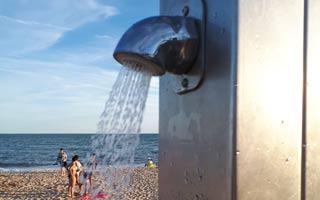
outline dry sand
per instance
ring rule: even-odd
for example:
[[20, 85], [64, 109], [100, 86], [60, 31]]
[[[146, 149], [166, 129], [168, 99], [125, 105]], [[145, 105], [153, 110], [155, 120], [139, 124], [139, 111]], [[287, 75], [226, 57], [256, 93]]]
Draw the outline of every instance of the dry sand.
[[[53, 171], [41, 171], [19, 172], [0, 172], [0, 200], [17, 200], [19, 199], [24, 200], [37, 200], [50, 199], [54, 200], [71, 199], [67, 196], [68, 180], [67, 176], [61, 178], [59, 170]], [[158, 169], [149, 169], [142, 167], [131, 168], [118, 169], [113, 172], [113, 177], [120, 177], [124, 174], [131, 174], [130, 182], [121, 190], [122, 192], [118, 193], [110, 190], [110, 188], [116, 188], [114, 185], [104, 189], [107, 194], [107, 199], [132, 200], [158, 200]], [[75, 199], [79, 199], [80, 195], [76, 195]], [[98, 185], [97, 180], [93, 184]], [[76, 187], [76, 192], [78, 191], [78, 187]]]

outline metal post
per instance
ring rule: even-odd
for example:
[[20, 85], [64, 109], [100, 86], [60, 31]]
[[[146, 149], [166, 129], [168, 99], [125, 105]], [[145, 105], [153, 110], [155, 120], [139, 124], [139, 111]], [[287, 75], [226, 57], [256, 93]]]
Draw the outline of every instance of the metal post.
[[[320, 47], [320, 0], [224, 0], [207, 0], [208, 13], [206, 50], [207, 54], [207, 64], [204, 80], [200, 88], [187, 94], [179, 95], [174, 92], [167, 75], [160, 77], [160, 108], [159, 195], [161, 200], [287, 200], [320, 200], [319, 190], [320, 184], [320, 106], [320, 61], [319, 57]], [[161, 15], [181, 15], [187, 5], [189, 15], [196, 16], [200, 0], [160, 0]]]

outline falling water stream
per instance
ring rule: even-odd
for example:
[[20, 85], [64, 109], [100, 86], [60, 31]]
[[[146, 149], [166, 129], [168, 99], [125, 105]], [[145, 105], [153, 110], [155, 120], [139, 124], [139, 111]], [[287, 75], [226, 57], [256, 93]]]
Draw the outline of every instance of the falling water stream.
[[[98, 177], [95, 177], [93, 190], [92, 193], [95, 194], [101, 190], [109, 194], [112, 193], [121, 193], [128, 186], [130, 179], [130, 170], [133, 169], [129, 167], [127, 168], [123, 167], [134, 163], [135, 150], [139, 143], [139, 135], [142, 121], [151, 78], [151, 75], [143, 70], [143, 66], [137, 65], [132, 65], [127, 62], [128, 67], [122, 67], [110, 93], [109, 98], [105, 103], [105, 107], [100, 117], [97, 134], [92, 137], [92, 150], [96, 153], [98, 160]], [[128, 171], [122, 175], [114, 172], [122, 168]], [[86, 162], [90, 160], [90, 154], [87, 155]]]

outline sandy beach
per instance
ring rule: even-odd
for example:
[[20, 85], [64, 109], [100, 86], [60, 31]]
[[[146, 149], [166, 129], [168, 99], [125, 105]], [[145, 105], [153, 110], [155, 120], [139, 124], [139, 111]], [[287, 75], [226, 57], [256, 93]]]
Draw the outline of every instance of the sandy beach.
[[[61, 178], [59, 170], [54, 170], [50, 171], [40, 171], [18, 172], [0, 172], [0, 200], [19, 200], [17, 199], [25, 200], [30, 199], [37, 200], [50, 199], [54, 200], [71, 199], [71, 198], [67, 196], [68, 180], [67, 176]], [[134, 200], [158, 200], [158, 169], [149, 169], [142, 167], [132, 167], [130, 168], [124, 168], [111, 171], [113, 172], [112, 177], [121, 177], [125, 174], [131, 173], [130, 183], [125, 186], [122, 186], [120, 193], [113, 191], [109, 188], [117, 187], [115, 185], [107, 187], [104, 190], [107, 195], [105, 199]], [[81, 195], [77, 194], [75, 199], [79, 199]], [[76, 192], [78, 191], [78, 187], [76, 187]], [[97, 176], [93, 179], [97, 180]], [[94, 184], [98, 184], [96, 180]]]

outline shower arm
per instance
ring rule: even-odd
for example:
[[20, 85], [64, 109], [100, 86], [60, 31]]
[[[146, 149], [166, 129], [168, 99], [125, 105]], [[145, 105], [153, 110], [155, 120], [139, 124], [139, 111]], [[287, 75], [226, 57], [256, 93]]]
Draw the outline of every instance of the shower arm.
[[143, 72], [148, 73], [154, 76], [164, 76], [171, 86], [175, 93], [180, 94], [184, 94], [198, 89], [204, 79], [206, 64], [206, 35], [207, 13], [207, 8], [205, 0], [195, 1], [186, 1], [182, 10], [183, 16], [177, 16], [177, 12], [181, 11], [178, 7], [174, 7], [167, 12], [159, 16], [146, 18], [132, 25], [124, 34], [119, 41], [115, 49], [113, 56], [118, 62], [130, 68], [135, 68], [135, 66], [143, 66]]

